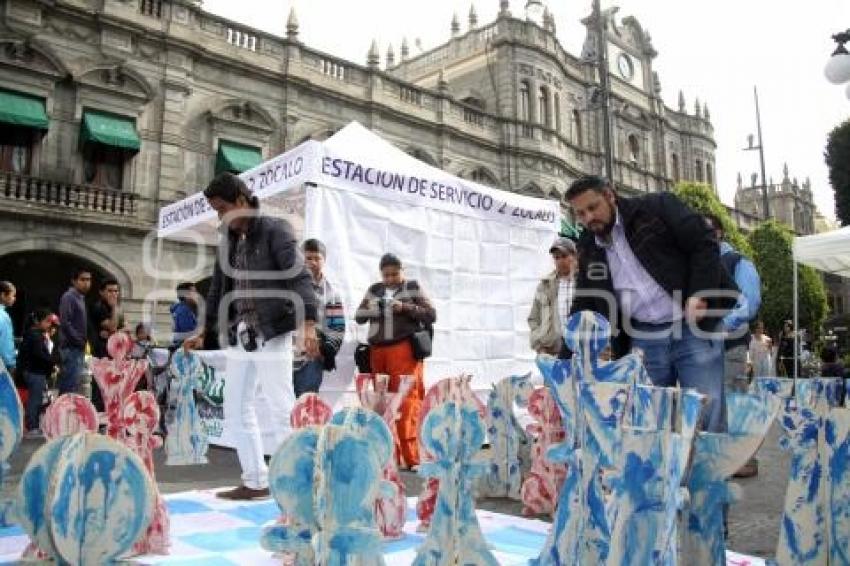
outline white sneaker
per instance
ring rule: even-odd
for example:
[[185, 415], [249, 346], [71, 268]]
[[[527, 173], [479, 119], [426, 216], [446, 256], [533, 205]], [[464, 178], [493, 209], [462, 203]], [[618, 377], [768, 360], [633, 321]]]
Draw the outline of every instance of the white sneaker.
[[32, 429], [28, 431], [24, 434], [24, 438], [29, 439], [40, 439], [45, 437], [41, 429], [37, 428], [36, 429]]

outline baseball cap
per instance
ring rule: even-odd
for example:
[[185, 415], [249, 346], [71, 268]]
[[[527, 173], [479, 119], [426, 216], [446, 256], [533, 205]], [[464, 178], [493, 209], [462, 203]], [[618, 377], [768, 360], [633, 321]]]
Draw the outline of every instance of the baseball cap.
[[564, 237], [558, 237], [553, 243], [550, 248], [549, 251], [550, 254], [556, 252], [568, 254], [576, 254], [576, 248], [575, 244], [571, 239]]

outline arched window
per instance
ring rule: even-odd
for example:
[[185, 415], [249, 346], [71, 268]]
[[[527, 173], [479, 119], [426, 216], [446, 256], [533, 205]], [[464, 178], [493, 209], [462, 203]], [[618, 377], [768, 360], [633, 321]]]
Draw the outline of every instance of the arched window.
[[530, 107], [530, 87], [528, 81], [522, 81], [520, 84], [520, 104], [519, 106], [520, 120], [527, 122], [531, 120]]
[[544, 86], [540, 88], [538, 101], [539, 123], [544, 126], [551, 128], [551, 116], [549, 110], [549, 92], [547, 87]]
[[573, 135], [573, 140], [578, 147], [583, 147], [583, 136], [580, 112], [576, 109], [572, 111]]
[[702, 182], [704, 181], [702, 161], [697, 159], [695, 162], [695, 180], [698, 182]]
[[711, 186], [713, 186], [713, 175], [712, 166], [710, 163], [706, 163], [706, 179], [707, 183]]
[[420, 148], [414, 147], [409, 147], [405, 152], [415, 158], [432, 166], [439, 168], [439, 165], [435, 159], [426, 151]]
[[499, 183], [496, 177], [490, 171], [483, 167], [478, 167], [471, 172], [469, 178], [474, 181], [479, 183], [493, 187], [498, 187]]
[[680, 176], [679, 159], [677, 154], [673, 153], [671, 156], [671, 176], [674, 182], [678, 182], [680, 180]]
[[639, 159], [640, 155], [640, 144], [638, 139], [635, 134], [630, 134], [628, 137], [628, 145], [629, 157], [630, 161], [637, 163]]
[[554, 93], [554, 114], [555, 130], [560, 133], [562, 128], [561, 112], [560, 103], [560, 97], [558, 93]]

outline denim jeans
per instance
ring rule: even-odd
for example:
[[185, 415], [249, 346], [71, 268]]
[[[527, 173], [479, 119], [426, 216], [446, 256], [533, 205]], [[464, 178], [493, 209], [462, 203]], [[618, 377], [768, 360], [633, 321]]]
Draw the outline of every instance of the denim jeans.
[[298, 369], [293, 372], [293, 381], [295, 397], [298, 398], [303, 394], [309, 392], [318, 393], [322, 382], [323, 372], [323, 362], [320, 360], [307, 360]]
[[25, 381], [28, 392], [28, 397], [26, 405], [26, 426], [27, 430], [34, 430], [39, 428], [39, 421], [40, 411], [43, 401], [44, 392], [46, 387], [46, 376], [43, 374], [34, 373], [27, 371], [25, 374]]
[[632, 345], [644, 352], [644, 364], [654, 385], [665, 387], [674, 387], [677, 383], [683, 388], [693, 388], [708, 398], [703, 421], [703, 429], [710, 432], [722, 432], [726, 431], [724, 388], [724, 342], [718, 338], [707, 338], [696, 336], [687, 323], [651, 324], [632, 322], [637, 335], [632, 337]]
[[66, 393], [77, 393], [80, 386], [80, 377], [84, 368], [84, 352], [83, 348], [67, 347], [60, 348], [61, 366], [61, 371], [57, 383], [60, 395]]

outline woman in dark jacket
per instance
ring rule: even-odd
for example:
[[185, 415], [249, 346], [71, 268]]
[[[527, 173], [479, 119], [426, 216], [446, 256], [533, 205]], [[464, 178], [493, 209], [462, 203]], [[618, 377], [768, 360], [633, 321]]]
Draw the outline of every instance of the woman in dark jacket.
[[43, 402], [48, 377], [53, 373], [55, 366], [55, 359], [49, 346], [49, 333], [54, 315], [48, 309], [39, 309], [31, 316], [32, 326], [23, 337], [18, 360], [18, 367], [23, 370], [24, 379], [28, 390], [28, 398], [26, 406], [26, 420], [27, 436], [32, 437], [38, 437], [42, 435], [39, 425], [40, 410]]
[[405, 280], [401, 261], [394, 254], [384, 254], [379, 263], [382, 281], [370, 286], [357, 311], [355, 319], [358, 324], [369, 323], [370, 366], [372, 374], [386, 374], [390, 376], [389, 387], [390, 392], [397, 392], [401, 375], [412, 375], [415, 379], [414, 385], [401, 405], [397, 426], [400, 443], [400, 456], [409, 468], [419, 465], [418, 441], [417, 436], [421, 405], [425, 395], [422, 359], [415, 358], [413, 343], [415, 333], [431, 328], [436, 320], [436, 311], [415, 280]]

